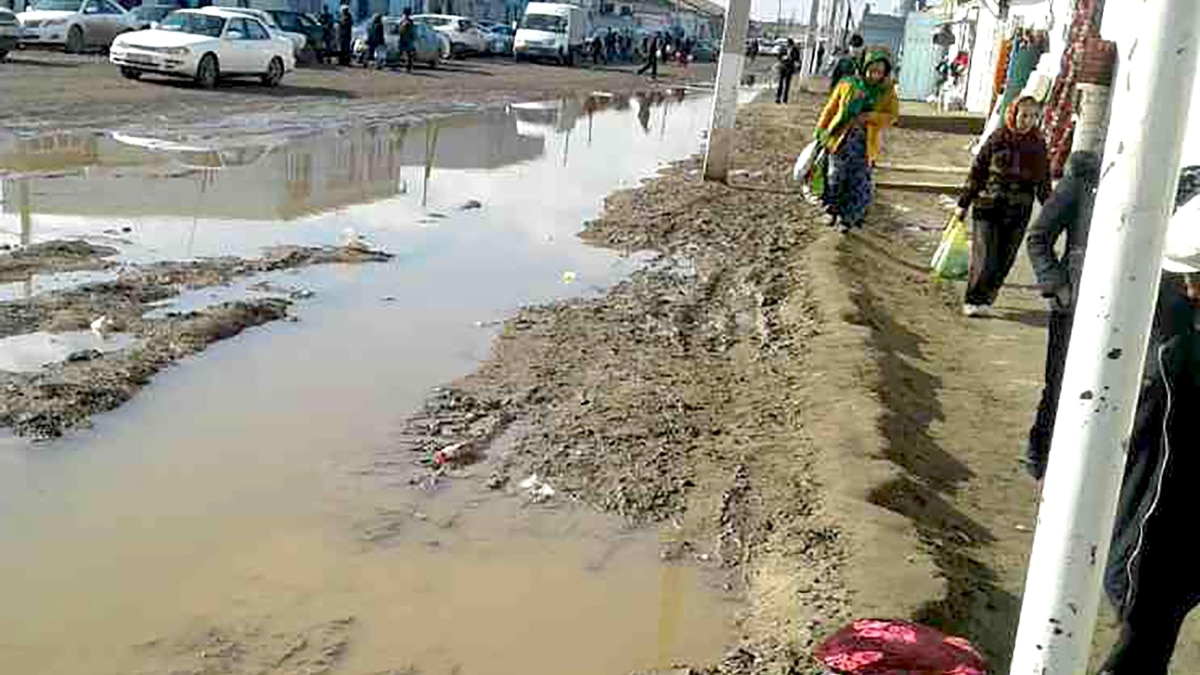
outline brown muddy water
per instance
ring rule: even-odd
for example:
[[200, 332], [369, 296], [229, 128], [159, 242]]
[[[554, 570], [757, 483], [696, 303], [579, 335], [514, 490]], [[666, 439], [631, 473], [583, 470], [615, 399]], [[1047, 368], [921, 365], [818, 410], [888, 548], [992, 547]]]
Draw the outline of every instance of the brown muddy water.
[[[410, 673], [602, 675], [715, 659], [730, 641], [732, 605], [698, 567], [660, 563], [661, 545], [671, 532], [636, 531], [556, 497], [534, 505], [515, 486], [493, 493], [478, 480], [455, 480], [438, 490], [417, 489], [400, 472], [376, 469], [394, 447], [406, 418], [435, 387], [467, 373], [487, 354], [494, 323], [522, 304], [595, 293], [639, 264], [581, 244], [574, 235], [608, 195], [701, 148], [710, 101], [701, 95], [600, 96], [408, 123], [325, 131], [284, 139], [241, 141], [108, 134], [9, 140], [0, 150], [0, 245], [76, 236], [115, 246], [129, 261], [254, 254], [271, 244], [331, 244], [356, 236], [398, 255], [392, 264], [317, 268], [271, 277], [273, 285], [306, 290], [295, 312], [300, 319], [246, 332], [170, 369], [121, 410], [98, 417], [93, 428], [47, 444], [0, 438], [0, 673], [63, 675], [147, 673]], [[33, 368], [87, 336], [37, 336], [25, 338], [0, 364]], [[0, 286], [0, 301], [105, 277], [107, 272], [31, 277]], [[251, 292], [247, 285], [183, 295], [171, 309], [193, 307]], [[487, 463], [471, 469], [486, 478]]]

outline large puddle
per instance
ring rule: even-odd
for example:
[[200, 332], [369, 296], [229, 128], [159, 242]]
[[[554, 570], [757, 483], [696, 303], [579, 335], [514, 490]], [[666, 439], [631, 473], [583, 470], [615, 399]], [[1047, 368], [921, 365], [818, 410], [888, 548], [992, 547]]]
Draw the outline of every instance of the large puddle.
[[[126, 407], [97, 419], [94, 428], [49, 445], [0, 440], [0, 672], [57, 675], [196, 673], [410, 673], [604, 675], [716, 659], [731, 637], [730, 606], [695, 567], [660, 563], [660, 533], [627, 531], [617, 522], [555, 498], [541, 505], [464, 480], [432, 493], [397, 484], [371, 469], [397, 445], [396, 433], [433, 387], [467, 373], [487, 354], [493, 323], [521, 304], [594, 293], [629, 272], [638, 262], [581, 245], [574, 235], [612, 190], [634, 185], [663, 163], [699, 150], [710, 104], [706, 96], [659, 95], [624, 98], [601, 96], [443, 118], [431, 123], [351, 128], [256, 145], [198, 145], [188, 138], [147, 139], [108, 135], [47, 137], [0, 144], [0, 244], [78, 236], [117, 246], [129, 261], [257, 252], [270, 244], [328, 244], [359, 236], [399, 256], [392, 264], [317, 268], [272, 279], [279, 286], [313, 291], [297, 308], [300, 321], [250, 331], [164, 373]], [[0, 299], [19, 297], [93, 278], [87, 274], [0, 283]]]

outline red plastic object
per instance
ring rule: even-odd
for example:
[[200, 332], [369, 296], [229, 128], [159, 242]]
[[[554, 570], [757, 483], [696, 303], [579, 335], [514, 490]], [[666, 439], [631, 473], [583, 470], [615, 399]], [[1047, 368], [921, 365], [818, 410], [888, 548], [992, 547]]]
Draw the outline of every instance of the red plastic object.
[[988, 675], [986, 661], [966, 639], [946, 635], [932, 628], [901, 620], [861, 619], [840, 630], [819, 646], [813, 655], [833, 672], [845, 675]]

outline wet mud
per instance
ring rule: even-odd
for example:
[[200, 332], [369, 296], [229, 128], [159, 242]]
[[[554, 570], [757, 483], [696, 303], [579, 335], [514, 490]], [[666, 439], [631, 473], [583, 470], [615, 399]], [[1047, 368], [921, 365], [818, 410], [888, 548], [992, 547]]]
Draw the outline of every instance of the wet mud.
[[[88, 284], [0, 303], [0, 338], [43, 332], [52, 334], [74, 331], [93, 331], [101, 341], [113, 333], [134, 339], [132, 346], [112, 352], [90, 349], [68, 354], [63, 361], [48, 364], [35, 372], [0, 372], [0, 384], [6, 393], [0, 400], [0, 427], [10, 428], [16, 435], [38, 439], [58, 438], [71, 429], [86, 425], [92, 415], [115, 409], [133, 397], [153, 375], [179, 359], [203, 351], [209, 344], [235, 336], [249, 328], [286, 318], [294, 297], [305, 297], [293, 289], [284, 296], [223, 301], [193, 311], [170, 311], [169, 303], [183, 292], [225, 286], [238, 278], [317, 265], [385, 262], [393, 257], [387, 253], [355, 247], [315, 247], [281, 246], [268, 249], [258, 259], [223, 258], [124, 266], [115, 280]], [[21, 267], [26, 273], [100, 268], [114, 264], [106, 258], [116, 251], [77, 241], [52, 241], [0, 255], [0, 269]], [[165, 305], [167, 311], [158, 316], [148, 313]]]
[[[624, 517], [629, 523], [663, 527], [662, 557], [710, 566], [725, 589], [748, 600], [738, 621], [741, 638], [721, 663], [692, 664], [661, 672], [749, 673], [816, 672], [806, 652], [816, 637], [846, 618], [850, 602], [839, 572], [844, 556], [838, 528], [828, 514], [813, 467], [819, 455], [799, 416], [804, 406], [809, 340], [818, 329], [801, 254], [815, 237], [816, 214], [786, 183], [790, 151], [765, 136], [761, 107], [752, 107], [739, 114], [739, 165], [759, 168], [724, 185], [700, 181], [698, 159], [677, 163], [640, 187], [610, 195], [602, 217], [588, 225], [581, 236], [589, 243], [627, 253], [649, 252], [655, 259], [601, 296], [525, 308], [504, 324], [490, 358], [477, 371], [440, 392], [412, 422], [403, 446], [423, 456], [430, 477], [454, 480], [455, 470], [436, 461], [438, 449], [465, 442], [498, 456], [485, 474], [464, 472], [497, 488], [535, 474], [566, 498]], [[512, 440], [500, 446], [487, 444], [497, 428], [511, 424]]]

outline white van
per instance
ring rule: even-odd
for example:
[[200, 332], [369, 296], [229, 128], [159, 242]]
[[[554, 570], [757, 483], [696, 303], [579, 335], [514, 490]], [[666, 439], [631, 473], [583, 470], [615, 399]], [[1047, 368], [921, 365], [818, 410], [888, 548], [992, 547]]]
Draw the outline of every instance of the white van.
[[514, 55], [517, 60], [540, 58], [554, 59], [565, 65], [573, 64], [576, 56], [582, 53], [586, 34], [585, 15], [580, 7], [571, 4], [530, 2], [526, 7], [521, 23], [514, 37]]

